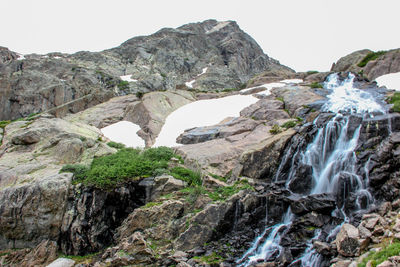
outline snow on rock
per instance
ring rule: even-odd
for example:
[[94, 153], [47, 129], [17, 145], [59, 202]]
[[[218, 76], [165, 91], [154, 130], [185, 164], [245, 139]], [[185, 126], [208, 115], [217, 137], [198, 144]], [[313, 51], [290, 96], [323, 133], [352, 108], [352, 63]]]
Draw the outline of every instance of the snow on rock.
[[115, 123], [101, 129], [101, 131], [106, 137], [112, 141], [122, 143], [129, 147], [145, 147], [145, 141], [136, 134], [141, 129], [140, 126], [128, 121], [121, 121], [116, 123]]
[[230, 24], [230, 21], [223, 21], [225, 22], [220, 22], [213, 27], [213, 28], [206, 32], [206, 34], [210, 34], [212, 33], [220, 30], [226, 26]]
[[17, 60], [22, 60], [26, 59], [24, 55], [22, 54], [17, 53], [18, 57]]
[[194, 81], [195, 83], [196, 81], [197, 80], [193, 80], [189, 82], [186, 82], [185, 85], [189, 88], [193, 88]]
[[176, 142], [176, 138], [187, 129], [202, 126], [208, 126], [216, 124], [228, 117], [238, 117], [241, 110], [250, 105], [258, 101], [259, 99], [251, 95], [234, 95], [221, 98], [196, 101], [183, 106], [172, 113], [168, 116], [164, 125], [154, 145], [155, 147], [160, 146], [179, 146]]
[[397, 91], [400, 91], [400, 72], [396, 72], [398, 73], [392, 73], [380, 76], [374, 80], [377, 82], [378, 86], [384, 86], [389, 89], [393, 89]]
[[265, 84], [249, 88], [244, 89], [239, 92], [244, 93], [253, 90], [257, 88], [265, 88], [267, 89], [256, 94], [261, 95], [267, 96], [272, 94], [271, 93], [270, 91], [274, 88], [282, 87], [288, 84], [296, 84], [301, 83], [304, 81], [301, 79], [288, 79], [277, 82]]
[[130, 77], [133, 75], [123, 75], [125, 76], [120, 76], [120, 79], [124, 81], [131, 82], [136, 82], [139, 80], [133, 79]]

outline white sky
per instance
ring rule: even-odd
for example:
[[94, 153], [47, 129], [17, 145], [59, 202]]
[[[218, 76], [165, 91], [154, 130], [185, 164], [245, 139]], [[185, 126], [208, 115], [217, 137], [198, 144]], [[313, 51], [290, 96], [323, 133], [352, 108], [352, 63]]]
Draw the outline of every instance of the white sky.
[[400, 24], [400, 0], [232, 0], [203, 0], [199, 1], [177, 0], [115, 0], [111, 1], [95, 0], [0, 0], [1, 13], [0, 18], [0, 45], [21, 53], [75, 52], [81, 50], [98, 51], [116, 46], [134, 36], [151, 34], [164, 27], [177, 27], [190, 22], [196, 22], [208, 19], [227, 20], [235, 20], [241, 28], [255, 39], [267, 54], [297, 71], [318, 70], [322, 71], [330, 69], [332, 63], [342, 56], [359, 49], [368, 48], [374, 50], [400, 48], [400, 35], [398, 31]]

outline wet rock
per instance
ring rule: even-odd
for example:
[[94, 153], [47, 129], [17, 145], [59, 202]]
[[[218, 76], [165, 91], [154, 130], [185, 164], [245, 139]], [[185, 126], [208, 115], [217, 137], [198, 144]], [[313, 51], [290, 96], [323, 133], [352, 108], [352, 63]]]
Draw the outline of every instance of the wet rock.
[[289, 189], [295, 193], [301, 193], [306, 194], [310, 192], [314, 185], [313, 186], [312, 167], [309, 165], [301, 165], [296, 168], [292, 178], [289, 184]]
[[322, 242], [317, 240], [313, 242], [313, 246], [319, 254], [326, 255], [331, 255], [331, 248], [329, 244], [325, 242]]
[[92, 187], [87, 187], [80, 185], [75, 186], [70, 192], [68, 198], [67, 205], [61, 228], [60, 246], [63, 252], [67, 254], [81, 255], [90, 252], [95, 252], [111, 244], [114, 240], [114, 236], [117, 227], [119, 227], [125, 218], [137, 207], [144, 205], [145, 197], [145, 192], [144, 188], [140, 187], [138, 181], [135, 181], [126, 183], [119, 187], [107, 191]]
[[293, 194], [287, 198], [290, 202], [291, 209], [294, 214], [301, 215], [314, 211], [325, 214], [330, 214], [336, 207], [336, 203], [332, 195], [328, 194], [324, 194], [312, 195], [305, 197], [300, 197]]
[[339, 254], [343, 256], [348, 257], [355, 256], [359, 254], [360, 247], [359, 240], [360, 238], [358, 229], [353, 226], [354, 225], [347, 224], [343, 224], [340, 231], [337, 235], [335, 240]]

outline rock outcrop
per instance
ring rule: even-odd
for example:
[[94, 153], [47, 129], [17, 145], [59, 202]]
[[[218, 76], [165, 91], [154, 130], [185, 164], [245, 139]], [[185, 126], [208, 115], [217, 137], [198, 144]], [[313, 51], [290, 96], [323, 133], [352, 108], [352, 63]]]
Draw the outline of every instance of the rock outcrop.
[[345, 72], [350, 71], [355, 73], [359, 73], [371, 81], [372, 81], [378, 77], [386, 74], [400, 72], [400, 49], [395, 49], [387, 51], [382, 55], [380, 55], [377, 59], [369, 61], [364, 67], [359, 67], [358, 65], [365, 56], [373, 51], [366, 49], [358, 51], [352, 53], [339, 59], [336, 63], [333, 64], [331, 71], [338, 72]]

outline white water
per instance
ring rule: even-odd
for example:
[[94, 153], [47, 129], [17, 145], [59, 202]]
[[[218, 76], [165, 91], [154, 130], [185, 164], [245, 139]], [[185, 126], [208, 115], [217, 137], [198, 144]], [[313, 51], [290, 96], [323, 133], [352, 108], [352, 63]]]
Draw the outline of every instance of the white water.
[[393, 89], [397, 91], [400, 91], [400, 72], [396, 72], [398, 73], [392, 73], [380, 76], [374, 80], [377, 82], [378, 86], [384, 86], [389, 89]]
[[[368, 166], [365, 167], [367, 178], [356, 173], [355, 166], [357, 158], [354, 151], [357, 146], [361, 125], [356, 128], [353, 133], [349, 135], [350, 118], [348, 114], [355, 114], [365, 118], [370, 112], [385, 113], [385, 108], [378, 103], [370, 93], [353, 87], [354, 75], [350, 74], [342, 83], [336, 73], [329, 76], [324, 87], [332, 92], [327, 96], [328, 100], [322, 108], [324, 111], [337, 113], [324, 127], [319, 128], [313, 140], [304, 151], [287, 150], [289, 155], [284, 155], [283, 160], [276, 176], [278, 177], [284, 163], [290, 159], [292, 166], [288, 174], [286, 186], [289, 185], [297, 165], [294, 161], [298, 155], [303, 164], [312, 166], [313, 188], [309, 194], [332, 193], [345, 199], [349, 191], [341, 192], [339, 185], [339, 179], [343, 179], [350, 189], [357, 197], [356, 202], [359, 209], [364, 208], [361, 204], [361, 198], [367, 198], [367, 205], [373, 201], [371, 194], [367, 191], [368, 181]], [[257, 237], [252, 246], [238, 262], [248, 259], [243, 266], [247, 266], [253, 261], [259, 259], [269, 261], [272, 255], [271, 250], [281, 249], [279, 243], [282, 236], [277, 234], [281, 226], [289, 227], [291, 222], [284, 222], [273, 226], [273, 230], [265, 242], [261, 245], [262, 236]], [[303, 255], [299, 258], [303, 266], [319, 266], [321, 258], [313, 248], [311, 239]], [[344, 200], [340, 207], [337, 207], [336, 214], [341, 214], [345, 221], [350, 220], [344, 209]], [[330, 239], [335, 236], [339, 228], [335, 227], [327, 238]]]
[[145, 147], [145, 141], [137, 135], [137, 131], [141, 130], [140, 126], [128, 121], [122, 121], [115, 123], [103, 128], [102, 127], [101, 131], [104, 135], [106, 137], [112, 141], [122, 143], [129, 147]]
[[125, 76], [120, 76], [120, 79], [124, 81], [131, 82], [136, 82], [139, 80], [133, 79], [132, 80], [131, 75], [123, 75]]

